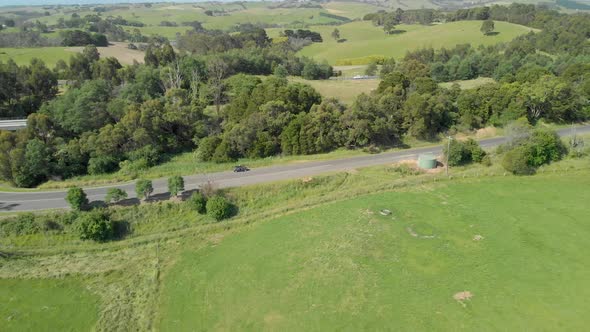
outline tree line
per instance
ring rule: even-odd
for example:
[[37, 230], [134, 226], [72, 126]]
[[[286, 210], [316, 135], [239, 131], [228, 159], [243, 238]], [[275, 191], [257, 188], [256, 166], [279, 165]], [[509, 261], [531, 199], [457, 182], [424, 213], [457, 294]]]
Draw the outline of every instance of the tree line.
[[[307, 78], [326, 78], [333, 74], [331, 66], [295, 56], [296, 47], [287, 39], [271, 41], [261, 29], [246, 25], [243, 31], [232, 34], [220, 32], [188, 32], [179, 55], [166, 40], [153, 43], [146, 52], [145, 64], [122, 67], [114, 58], [101, 58], [96, 48], [91, 46], [50, 71], [37, 59], [29, 66], [18, 66], [12, 62], [0, 65], [0, 74], [7, 85], [0, 90], [16, 92], [0, 94], [0, 105], [3, 115], [28, 114], [27, 130], [0, 133], [0, 177], [21, 187], [30, 187], [52, 178], [119, 171], [125, 174], [134, 175], [176, 153], [196, 150], [202, 161], [227, 162], [243, 157], [256, 158], [278, 155], [323, 153], [338, 148], [364, 148], [396, 146], [407, 136], [432, 140], [441, 134], [476, 129], [489, 125], [503, 125], [522, 118], [531, 123], [544, 119], [549, 122], [568, 123], [590, 118], [590, 70], [587, 57], [572, 45], [570, 53], [564, 52], [548, 56], [538, 51], [541, 46], [528, 37], [503, 45], [475, 49], [467, 45], [441, 50], [424, 49], [409, 53], [400, 62], [389, 59], [381, 63], [381, 82], [375, 92], [360, 95], [352, 105], [347, 106], [334, 99], [325, 99], [309, 85], [288, 82], [287, 75], [301, 75]], [[439, 82], [481, 76], [494, 76], [498, 82], [463, 91], [456, 85], [447, 89], [439, 86]], [[57, 97], [57, 78], [70, 80], [69, 89]], [[571, 21], [580, 23], [576, 14]]]

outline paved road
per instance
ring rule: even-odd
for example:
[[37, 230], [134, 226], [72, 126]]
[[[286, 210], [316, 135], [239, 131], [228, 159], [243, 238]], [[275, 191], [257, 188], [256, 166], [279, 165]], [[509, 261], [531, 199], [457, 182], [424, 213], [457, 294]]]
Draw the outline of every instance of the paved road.
[[[311, 176], [329, 172], [334, 172], [363, 167], [386, 164], [409, 159], [416, 159], [420, 153], [428, 153], [441, 154], [441, 146], [431, 147], [405, 150], [343, 159], [300, 163], [254, 169], [245, 173], [235, 173], [231, 171], [189, 176], [185, 176], [185, 188], [189, 190], [194, 189], [208, 181], [212, 181], [220, 188], [241, 186]], [[57, 208], [65, 208], [69, 205], [64, 200], [65, 192], [22, 192], [16, 193], [0, 192], [0, 211], [27, 211]], [[84, 188], [90, 201], [99, 201], [103, 199], [108, 188], [117, 187], [126, 190], [130, 198], [135, 198], [134, 182], [102, 187]], [[153, 180], [154, 196], [167, 196], [167, 178]], [[482, 140], [479, 142], [482, 147], [489, 148], [496, 146], [504, 142], [505, 138], [501, 137]], [[578, 134], [590, 133], [590, 125], [575, 128]], [[562, 136], [568, 136], [571, 132], [570, 128], [557, 131]]]
[[0, 130], [5, 130], [14, 131], [20, 129], [26, 128], [27, 120], [25, 119], [21, 119], [23, 120], [0, 120]]

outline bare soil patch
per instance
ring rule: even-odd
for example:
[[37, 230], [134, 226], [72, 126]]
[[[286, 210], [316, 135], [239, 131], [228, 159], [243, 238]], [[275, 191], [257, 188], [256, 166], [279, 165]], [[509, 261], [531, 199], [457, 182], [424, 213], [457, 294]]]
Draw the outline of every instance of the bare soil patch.
[[[117, 59], [122, 65], [131, 65], [135, 60], [139, 63], [144, 63], [144, 52], [137, 50], [132, 50], [127, 47], [128, 43], [120, 42], [114, 42], [108, 47], [97, 47], [99, 53], [101, 57], [113, 57]], [[66, 51], [73, 52], [81, 53], [85, 47], [70, 47], [65, 49]]]

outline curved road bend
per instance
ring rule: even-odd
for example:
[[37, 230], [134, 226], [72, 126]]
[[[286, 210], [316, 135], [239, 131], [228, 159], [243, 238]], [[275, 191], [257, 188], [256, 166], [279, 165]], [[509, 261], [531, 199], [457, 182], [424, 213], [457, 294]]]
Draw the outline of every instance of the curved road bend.
[[[235, 173], [230, 171], [188, 176], [184, 177], [186, 190], [196, 189], [200, 185], [212, 180], [220, 188], [241, 186], [317, 175], [323, 173], [341, 171], [357, 168], [385, 164], [410, 159], [416, 159], [420, 153], [428, 153], [441, 154], [441, 146], [430, 147], [420, 148], [334, 160], [307, 162], [296, 164], [291, 164], [254, 169], [246, 173]], [[67, 208], [68, 204], [64, 199], [66, 192], [61, 191], [53, 192], [0, 192], [0, 211], [28, 211], [61, 208]], [[135, 182], [129, 182], [110, 186], [85, 188], [89, 201], [99, 201], [104, 199], [108, 188], [117, 187], [127, 191], [129, 198], [135, 198]], [[153, 180], [154, 191], [153, 195], [166, 195], [167, 189], [167, 178]], [[505, 141], [504, 137], [479, 140], [480, 145], [484, 148], [489, 148], [499, 145]], [[590, 125], [576, 127], [576, 134], [582, 134], [590, 133]], [[559, 136], [566, 136], [571, 134], [571, 128], [565, 128], [558, 131]]]

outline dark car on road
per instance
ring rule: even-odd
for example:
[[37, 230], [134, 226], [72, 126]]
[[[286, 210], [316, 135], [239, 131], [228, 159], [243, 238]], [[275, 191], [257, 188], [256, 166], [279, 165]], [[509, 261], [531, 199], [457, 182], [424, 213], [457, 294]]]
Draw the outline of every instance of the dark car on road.
[[248, 167], [242, 165], [238, 165], [234, 167], [234, 172], [246, 172], [250, 170]]

